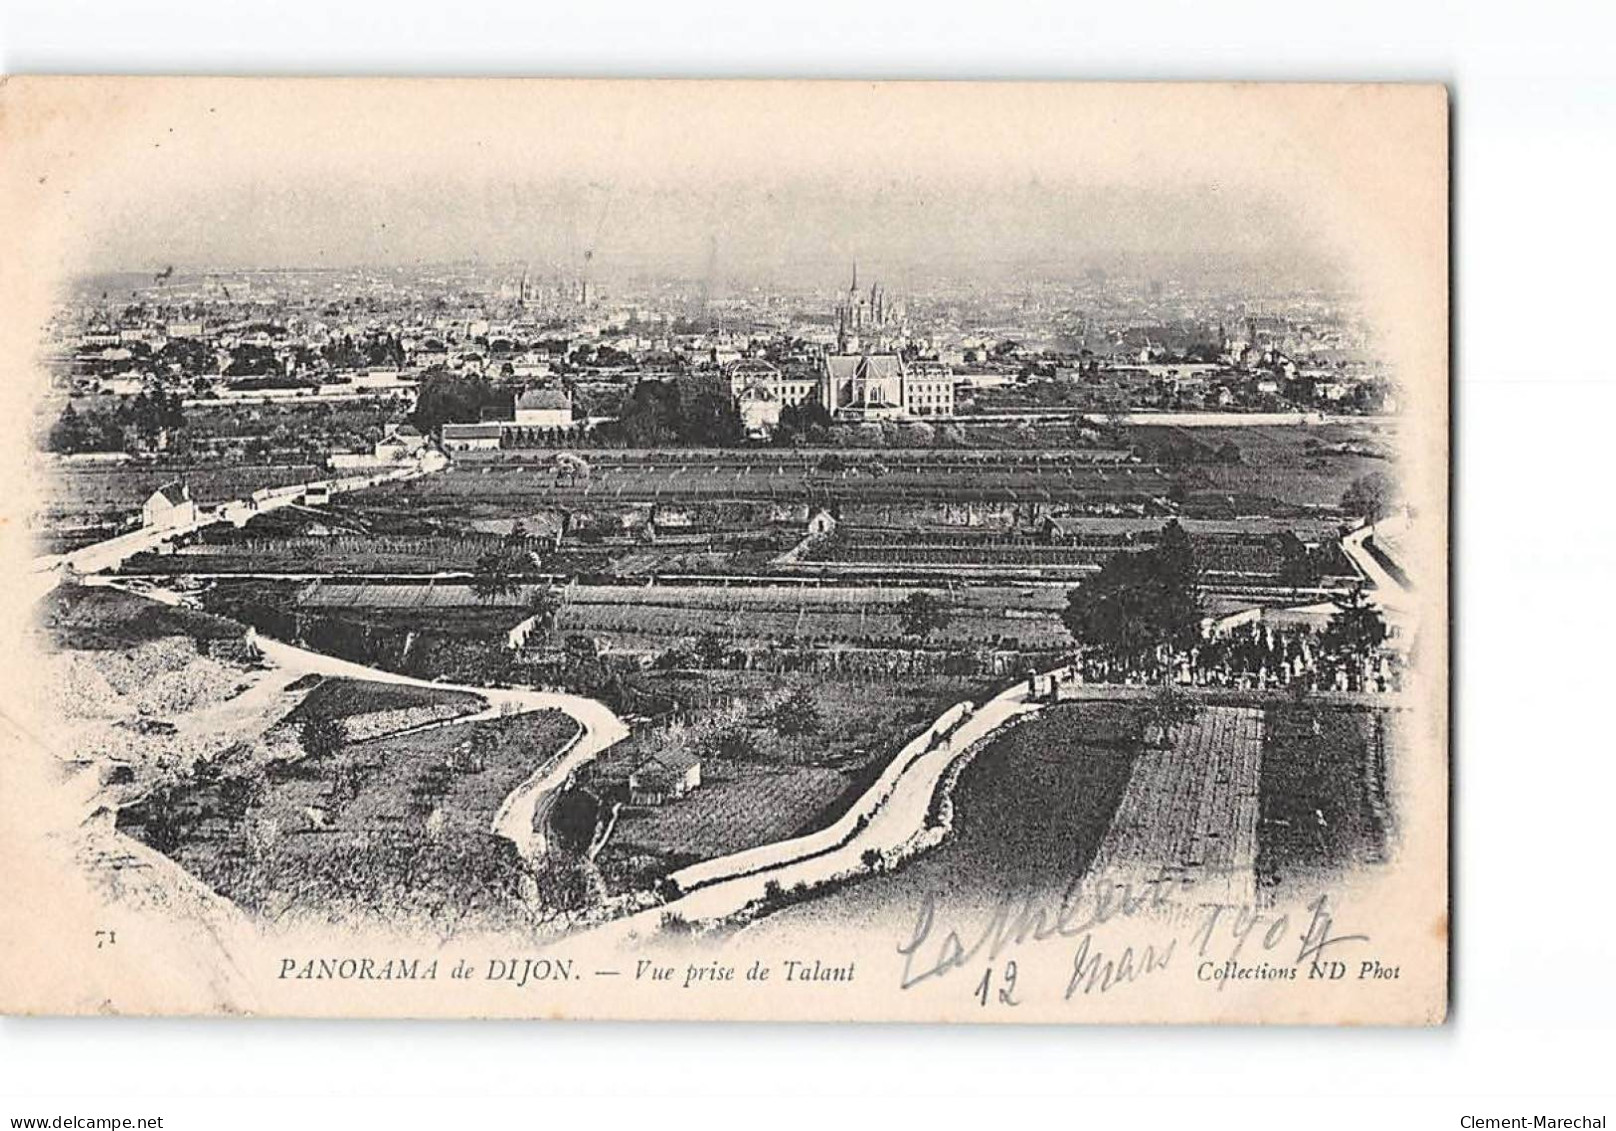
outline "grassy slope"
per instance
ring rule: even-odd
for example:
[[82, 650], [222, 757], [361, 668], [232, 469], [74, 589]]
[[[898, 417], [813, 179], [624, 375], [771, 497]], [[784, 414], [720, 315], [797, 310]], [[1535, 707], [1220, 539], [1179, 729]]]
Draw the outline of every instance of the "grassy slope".
[[470, 714], [482, 709], [484, 704], [480, 698], [469, 693], [432, 688], [339, 678], [315, 679], [308, 693], [295, 711], [288, 717], [288, 721], [300, 721], [306, 718], [344, 719], [373, 712], [436, 706], [444, 704], [455, 706], [460, 714]]
[[171, 636], [187, 636], [199, 641], [242, 638], [246, 629], [238, 623], [185, 608], [168, 606], [112, 588], [61, 585], [40, 602], [40, 623], [51, 646], [61, 649], [92, 650], [125, 649]]
[[[477, 724], [456, 724], [410, 735], [350, 744], [330, 757], [299, 763], [292, 774], [271, 779], [259, 803], [243, 818], [211, 817], [200, 822], [170, 854], [184, 867], [227, 896], [255, 909], [274, 909], [289, 905], [309, 911], [356, 907], [383, 914], [431, 903], [464, 912], [500, 902], [490, 886], [505, 882], [511, 862], [501, 856], [509, 846], [489, 833], [497, 807], [509, 792], [557, 754], [577, 732], [577, 724], [559, 712], [539, 712]], [[494, 734], [482, 770], [441, 770], [450, 756], [463, 757], [476, 727]], [[332, 802], [332, 783], [345, 775], [358, 783], [356, 796], [342, 804]], [[427, 817], [435, 808], [443, 812], [442, 826], [434, 838], [427, 831]], [[316, 807], [327, 812], [327, 827], [318, 829], [307, 813]], [[196, 799], [210, 812], [218, 811], [217, 798], [201, 793]]]

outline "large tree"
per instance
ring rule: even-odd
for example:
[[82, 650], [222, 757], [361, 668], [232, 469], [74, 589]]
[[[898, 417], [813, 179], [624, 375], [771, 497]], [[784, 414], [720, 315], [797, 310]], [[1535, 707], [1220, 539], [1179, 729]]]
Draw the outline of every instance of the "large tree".
[[1179, 727], [1192, 722], [1199, 715], [1199, 705], [1187, 694], [1171, 683], [1165, 682], [1156, 687], [1140, 709], [1145, 740], [1165, 746], [1170, 745]]
[[1314, 554], [1292, 531], [1285, 531], [1276, 536], [1281, 558], [1278, 574], [1280, 583], [1294, 589], [1316, 586], [1320, 582], [1323, 570], [1319, 555]]
[[69, 454], [93, 449], [99, 442], [102, 432], [97, 426], [79, 413], [73, 404], [68, 403], [48, 432], [46, 439], [47, 448], [55, 453]]
[[1187, 646], [1199, 637], [1201, 616], [1197, 587], [1197, 569], [1188, 537], [1176, 520], [1168, 521], [1155, 545], [1147, 550], [1118, 552], [1105, 562], [1099, 573], [1068, 593], [1068, 606], [1062, 613], [1062, 621], [1079, 644], [1091, 646], [1119, 660], [1138, 660], [1161, 645]]
[[528, 610], [534, 618], [534, 629], [542, 636], [548, 636], [554, 629], [564, 602], [559, 591], [552, 587], [536, 588], [528, 601]]
[[479, 602], [490, 603], [504, 596], [513, 596], [522, 591], [521, 575], [532, 566], [531, 555], [508, 539], [480, 555], [475, 564], [471, 587], [473, 594]]
[[1326, 650], [1341, 655], [1362, 659], [1372, 654], [1384, 641], [1388, 634], [1388, 629], [1380, 613], [1368, 599], [1363, 586], [1359, 584], [1343, 596], [1333, 599], [1338, 609], [1322, 634], [1321, 642]]
[[1396, 486], [1391, 477], [1382, 472], [1371, 472], [1353, 480], [1343, 495], [1341, 504], [1343, 511], [1349, 515], [1363, 518], [1366, 523], [1374, 525], [1389, 515], [1396, 505]]
[[820, 710], [812, 693], [806, 687], [797, 689], [774, 709], [771, 720], [776, 731], [783, 736], [792, 737], [818, 733], [822, 724]]
[[298, 731], [298, 741], [303, 751], [309, 758], [318, 760], [330, 756], [342, 748], [346, 740], [345, 728], [341, 722], [328, 716], [316, 715], [302, 721]]
[[675, 383], [679, 395], [677, 427], [681, 441], [694, 446], [709, 447], [732, 447], [743, 439], [743, 429], [739, 412], [727, 382], [715, 376], [700, 374], [680, 377]]
[[901, 628], [904, 635], [923, 639], [948, 625], [950, 618], [950, 613], [945, 603], [935, 595], [925, 590], [916, 590], [898, 605]]

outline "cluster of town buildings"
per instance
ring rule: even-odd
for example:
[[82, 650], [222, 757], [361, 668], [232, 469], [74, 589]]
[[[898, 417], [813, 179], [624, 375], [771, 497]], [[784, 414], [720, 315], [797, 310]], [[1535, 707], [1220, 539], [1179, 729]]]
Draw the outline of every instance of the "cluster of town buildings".
[[506, 419], [457, 423], [442, 438], [451, 447], [496, 446], [515, 432], [563, 432], [583, 426], [637, 383], [705, 375], [726, 383], [749, 437], [766, 436], [790, 407], [814, 402], [835, 420], [856, 423], [951, 417], [1037, 406], [1100, 412], [1127, 409], [1228, 410], [1314, 408], [1367, 412], [1394, 410], [1355, 323], [1314, 302], [1285, 313], [1251, 314], [1235, 299], [1201, 300], [1155, 285], [1135, 293], [1108, 282], [1103, 292], [1036, 284], [1016, 299], [948, 285], [898, 298], [881, 283], [860, 285], [856, 268], [846, 289], [833, 295], [766, 291], [714, 295], [705, 284], [548, 289], [471, 269], [422, 269], [412, 272], [270, 272], [149, 278], [89, 292], [63, 312], [49, 343], [59, 391], [71, 397], [133, 397], [158, 387], [193, 406], [378, 401], [411, 408], [423, 378], [438, 372], [510, 386], [514, 404]]

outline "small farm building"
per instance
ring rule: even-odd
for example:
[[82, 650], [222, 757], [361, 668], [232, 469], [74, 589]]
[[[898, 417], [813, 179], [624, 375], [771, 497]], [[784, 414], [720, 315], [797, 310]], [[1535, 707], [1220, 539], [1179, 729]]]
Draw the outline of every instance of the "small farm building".
[[164, 529], [177, 527], [193, 523], [197, 516], [196, 507], [187, 485], [179, 481], [172, 481], [161, 486], [148, 498], [142, 509], [142, 525], [148, 528]]
[[686, 753], [667, 753], [653, 756], [640, 763], [629, 775], [628, 784], [631, 804], [637, 805], [656, 806], [684, 796], [701, 784], [701, 762], [696, 756]]

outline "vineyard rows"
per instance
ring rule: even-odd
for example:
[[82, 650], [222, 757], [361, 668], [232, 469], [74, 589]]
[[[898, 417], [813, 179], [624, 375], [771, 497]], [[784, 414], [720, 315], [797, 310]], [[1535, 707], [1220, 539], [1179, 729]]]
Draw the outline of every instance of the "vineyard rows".
[[[856, 612], [861, 608], [888, 611], [905, 600], [911, 590], [873, 586], [799, 587], [769, 586], [631, 586], [593, 585], [568, 589], [567, 600], [570, 605], [626, 605], [680, 609], [765, 609], [794, 611], [800, 608], [837, 610]], [[978, 587], [948, 594], [946, 599], [951, 608], [998, 610], [1011, 607], [1057, 610], [1065, 605], [1065, 594], [1057, 590], [1019, 589], [1008, 587]]]
[[[581, 455], [595, 471], [623, 467], [674, 468], [688, 470], [716, 467], [760, 467], [768, 469], [817, 470], [838, 466], [901, 468], [930, 471], [978, 468], [984, 466], [1079, 466], [1129, 463], [1132, 453], [1126, 449], [1044, 448], [1033, 450], [894, 448], [879, 449], [851, 448], [740, 452], [729, 449], [623, 449], [569, 450]], [[549, 469], [560, 450], [531, 450], [457, 453], [456, 462], [462, 465]]]
[[837, 770], [809, 767], [779, 769], [733, 763], [711, 758], [704, 760], [702, 786], [686, 797], [656, 809], [630, 811], [621, 817], [611, 843], [616, 847], [705, 860], [788, 838], [841, 793], [848, 779]]
[[1245, 905], [1253, 902], [1259, 808], [1259, 782], [1263, 741], [1263, 711], [1254, 708], [1206, 706], [1193, 722], [1181, 726], [1171, 748], [1145, 748], [1135, 762], [1129, 784], [1095, 861], [1094, 874], [1109, 883], [1133, 883], [1136, 887], [1158, 882], [1193, 884], [1200, 891], [1222, 891], [1227, 901]]
[[1006, 543], [1000, 544], [982, 542], [972, 546], [951, 546], [922, 543], [856, 544], [827, 543], [811, 547], [801, 560], [808, 562], [834, 562], [933, 565], [996, 565], [1039, 566], [1092, 565], [1101, 563], [1117, 549]]
[[[727, 611], [670, 607], [573, 605], [563, 610], [558, 625], [565, 631], [645, 637], [689, 638], [714, 633], [728, 638], [790, 640], [802, 643], [851, 645], [906, 641], [899, 617], [889, 614], [795, 610], [736, 609]], [[958, 616], [927, 638], [926, 645], [989, 645], [1038, 648], [1057, 647], [1070, 640], [1060, 621], [1052, 615], [1042, 620], [1018, 619], [1012, 626], [999, 616]]]
[[264, 572], [404, 573], [469, 570], [489, 547], [491, 539], [402, 535], [327, 536], [296, 536], [222, 544], [199, 543], [172, 554], [141, 554], [130, 559], [125, 568], [134, 572], [210, 572], [233, 573]]
[[815, 469], [760, 466], [689, 468], [661, 466], [600, 469], [583, 483], [564, 483], [515, 467], [457, 467], [442, 474], [391, 489], [414, 500], [436, 503], [452, 500], [466, 506], [479, 499], [542, 498], [574, 505], [640, 501], [760, 500], [947, 501], [1049, 501], [1095, 497], [1152, 497], [1164, 494], [1173, 481], [1154, 468], [1134, 466], [1118, 468], [960, 468], [945, 472], [935, 467], [873, 474], [868, 471], [821, 472]]

